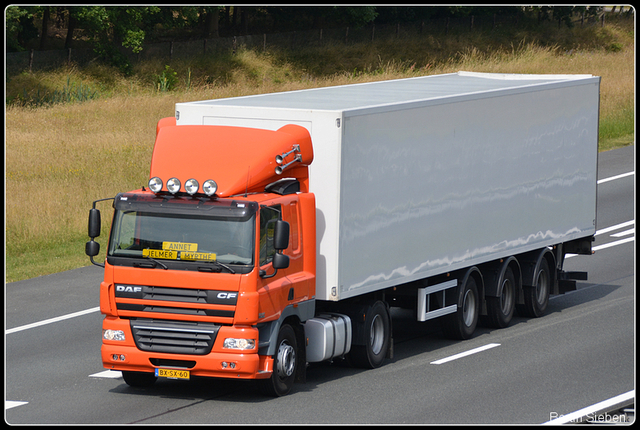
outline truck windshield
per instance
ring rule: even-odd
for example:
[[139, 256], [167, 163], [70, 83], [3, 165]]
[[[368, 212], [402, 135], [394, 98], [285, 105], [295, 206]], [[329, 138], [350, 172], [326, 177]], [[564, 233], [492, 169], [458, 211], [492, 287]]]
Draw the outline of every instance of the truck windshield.
[[199, 208], [193, 205], [187, 205], [182, 211], [178, 203], [151, 205], [146, 202], [133, 204], [125, 198], [127, 204], [118, 202], [119, 196], [116, 200], [116, 208], [107, 257], [126, 257], [130, 259], [160, 261], [165, 267], [197, 270], [207, 263], [221, 263], [225, 265], [254, 266], [255, 221], [255, 214], [250, 210], [233, 208], [229, 206]]

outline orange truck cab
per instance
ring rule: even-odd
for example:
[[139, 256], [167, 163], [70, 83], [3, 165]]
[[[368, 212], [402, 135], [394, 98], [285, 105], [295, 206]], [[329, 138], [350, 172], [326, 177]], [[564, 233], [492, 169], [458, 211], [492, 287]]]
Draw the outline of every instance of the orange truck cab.
[[[308, 130], [291, 124], [276, 131], [232, 127], [200, 126], [177, 127], [173, 117], [159, 121], [151, 166], [149, 187], [117, 195], [114, 200], [114, 218], [105, 267], [105, 280], [101, 283], [100, 306], [104, 315], [102, 357], [105, 367], [122, 371], [125, 381], [133, 385], [146, 385], [159, 376], [187, 379], [192, 376], [229, 377], [248, 379], [266, 379], [266, 389], [279, 393], [289, 390], [297, 369], [293, 348], [287, 348], [287, 343], [304, 342], [304, 335], [288, 328], [279, 339], [268, 324], [290, 314], [292, 318], [305, 320], [314, 315], [315, 241], [315, 204], [313, 194], [308, 192], [308, 165], [313, 161], [313, 151]], [[281, 369], [274, 372], [274, 344], [285, 344], [277, 351]], [[236, 157], [229, 157], [229, 146], [239, 149]], [[276, 180], [287, 169], [287, 179]]]
[[493, 327], [507, 327], [515, 312], [534, 318], [544, 314], [550, 295], [570, 290], [587, 274], [562, 270], [566, 254], [590, 254], [595, 230], [599, 88], [600, 78], [589, 75], [519, 75], [462, 72], [449, 74], [199, 102], [177, 103], [175, 116], [158, 121], [148, 183], [140, 189], [117, 194], [113, 199], [113, 216], [104, 264], [93, 261], [99, 253], [100, 214], [95, 201], [89, 215], [89, 238], [85, 251], [93, 263], [105, 269], [100, 288], [100, 310], [104, 314], [101, 355], [104, 368], [121, 371], [126, 384], [145, 387], [160, 378], [216, 377], [256, 380], [266, 394], [279, 397], [290, 392], [295, 381], [304, 381], [307, 363], [345, 358], [358, 367], [377, 368], [393, 353], [391, 306], [413, 309], [418, 321], [439, 320], [445, 335], [459, 340], [472, 337], [480, 315]]

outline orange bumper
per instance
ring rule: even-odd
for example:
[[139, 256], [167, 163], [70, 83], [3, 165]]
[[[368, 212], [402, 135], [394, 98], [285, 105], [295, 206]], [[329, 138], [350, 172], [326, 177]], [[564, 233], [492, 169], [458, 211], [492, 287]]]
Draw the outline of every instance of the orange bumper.
[[156, 368], [179, 368], [189, 370], [192, 376], [197, 376], [242, 379], [265, 379], [271, 376], [273, 368], [273, 358], [258, 355], [257, 348], [251, 351], [244, 351], [225, 349], [221, 348], [225, 338], [233, 337], [240, 338], [253, 338], [258, 345], [258, 330], [252, 327], [221, 327], [216, 338], [213, 348], [209, 354], [203, 355], [176, 354], [141, 351], [135, 345], [128, 321], [115, 318], [107, 317], [103, 322], [103, 329], [122, 330], [125, 334], [125, 341], [103, 340], [101, 351], [103, 366], [108, 369], [124, 371], [154, 372]]

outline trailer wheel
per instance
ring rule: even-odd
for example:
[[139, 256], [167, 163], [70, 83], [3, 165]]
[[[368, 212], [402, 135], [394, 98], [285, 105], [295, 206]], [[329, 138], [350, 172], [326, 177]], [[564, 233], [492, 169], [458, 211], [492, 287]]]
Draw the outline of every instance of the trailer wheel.
[[156, 382], [157, 378], [154, 373], [144, 372], [126, 371], [122, 371], [122, 375], [124, 380], [127, 385], [134, 387], [148, 387], [152, 385]]
[[514, 314], [515, 307], [516, 287], [516, 281], [515, 276], [511, 268], [507, 266], [502, 281], [502, 291], [500, 297], [486, 297], [488, 322], [492, 327], [503, 328], [508, 326]]
[[450, 338], [462, 340], [470, 338], [473, 334], [477, 325], [479, 315], [480, 303], [478, 292], [477, 284], [474, 276], [469, 275], [463, 285], [459, 288], [458, 305], [457, 311], [442, 318], [442, 328], [445, 335]]
[[386, 305], [381, 301], [376, 301], [365, 313], [364, 327], [365, 339], [365, 345], [352, 345], [349, 355], [349, 361], [354, 367], [366, 368], [370, 369], [380, 367], [384, 361], [390, 346], [391, 338], [391, 330], [390, 317]]
[[524, 305], [518, 306], [518, 312], [527, 317], [539, 317], [543, 315], [548, 305], [552, 278], [548, 262], [545, 258], [542, 258], [539, 269], [535, 276], [533, 286], [529, 287], [523, 287]]
[[290, 325], [286, 324], [281, 326], [278, 336], [276, 353], [274, 357], [274, 371], [269, 379], [259, 381], [261, 384], [261, 388], [264, 394], [274, 397], [284, 396], [290, 392], [293, 386], [298, 366], [298, 348], [295, 331]]

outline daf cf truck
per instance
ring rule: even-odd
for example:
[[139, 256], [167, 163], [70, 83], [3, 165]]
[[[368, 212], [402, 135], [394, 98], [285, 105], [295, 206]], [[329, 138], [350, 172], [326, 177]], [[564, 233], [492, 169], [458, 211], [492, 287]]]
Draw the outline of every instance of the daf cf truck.
[[527, 317], [543, 316], [550, 296], [572, 289], [587, 274], [563, 271], [566, 254], [590, 254], [596, 226], [596, 187], [600, 77], [588, 75], [525, 75], [460, 72], [450, 74], [177, 104], [174, 116], [158, 120], [148, 182], [139, 189], [120, 193], [112, 199], [113, 213], [104, 264], [93, 260], [99, 254], [100, 212], [95, 201], [89, 215], [89, 237], [86, 250], [92, 262], [105, 268], [100, 288], [100, 311], [104, 314], [101, 352], [104, 368], [121, 371], [127, 385], [146, 386], [161, 378], [188, 379], [192, 377], [252, 379], [269, 395], [280, 396], [290, 393], [295, 381], [304, 381], [307, 364], [346, 357], [356, 367], [379, 368], [393, 352], [391, 306], [414, 308], [417, 321], [440, 319], [443, 333], [458, 340], [472, 337], [480, 318], [495, 327], [507, 327], [516, 312]]

